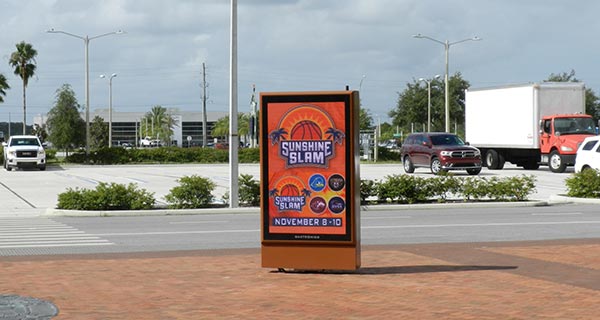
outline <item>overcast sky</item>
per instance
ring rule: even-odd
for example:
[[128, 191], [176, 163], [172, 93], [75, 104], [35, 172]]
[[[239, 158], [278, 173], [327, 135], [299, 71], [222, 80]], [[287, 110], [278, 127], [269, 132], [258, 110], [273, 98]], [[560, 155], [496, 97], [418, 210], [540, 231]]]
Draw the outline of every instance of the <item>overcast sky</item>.
[[[386, 122], [388, 112], [395, 106], [399, 93], [414, 79], [444, 75], [444, 45], [425, 39], [416, 39], [411, 36], [420, 33], [439, 40], [453, 42], [476, 36], [484, 40], [476, 42], [468, 41], [450, 47], [450, 75], [459, 72], [475, 87], [542, 81], [550, 75], [575, 70], [577, 77], [596, 92], [600, 92], [599, 25], [600, 1], [504, 0], [500, 1], [472, 0], [453, 1], [413, 0], [238, 0], [238, 111], [248, 112], [253, 83], [259, 92], [286, 91], [343, 90], [346, 85], [359, 90], [363, 105], [374, 117]], [[108, 80], [99, 78], [101, 74], [118, 74], [113, 80], [113, 109], [122, 112], [148, 112], [153, 105], [201, 111], [202, 62], [207, 65], [208, 111], [229, 111], [229, 66], [230, 0], [105, 0], [0, 0], [0, 72], [7, 77], [11, 88], [0, 107], [0, 121], [20, 122], [22, 118], [22, 83], [7, 62], [17, 42], [27, 41], [38, 51], [36, 77], [30, 80], [27, 90], [28, 124], [34, 115], [47, 113], [54, 104], [56, 90], [65, 82], [72, 86], [81, 105], [85, 105], [84, 88], [84, 41], [70, 36], [46, 33], [49, 28], [91, 37], [122, 29], [127, 34], [107, 36], [91, 40], [89, 47], [91, 110], [108, 107]]]

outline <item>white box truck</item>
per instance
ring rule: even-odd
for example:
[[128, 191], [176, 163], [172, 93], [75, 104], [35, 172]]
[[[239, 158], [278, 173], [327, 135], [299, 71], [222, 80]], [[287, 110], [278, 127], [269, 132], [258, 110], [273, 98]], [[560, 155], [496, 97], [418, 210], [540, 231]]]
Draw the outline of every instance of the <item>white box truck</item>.
[[591, 116], [585, 114], [585, 87], [584, 83], [554, 82], [545, 82], [474, 89], [468, 89], [465, 93], [465, 138], [472, 145], [480, 149], [484, 166], [490, 169], [502, 169], [506, 161], [527, 169], [538, 169], [540, 165], [548, 165], [552, 172], [564, 172], [567, 166], [573, 165], [579, 144], [587, 137], [596, 134], [596, 126]]

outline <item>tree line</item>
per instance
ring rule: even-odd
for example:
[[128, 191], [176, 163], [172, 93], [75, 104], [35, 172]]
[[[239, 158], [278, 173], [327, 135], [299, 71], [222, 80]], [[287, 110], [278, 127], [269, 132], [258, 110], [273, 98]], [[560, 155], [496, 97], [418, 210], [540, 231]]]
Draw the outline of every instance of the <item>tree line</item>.
[[[425, 130], [428, 116], [428, 90], [421, 80], [413, 79], [398, 95], [395, 107], [387, 113], [392, 120], [391, 123], [375, 123], [369, 109], [361, 105], [360, 114], [360, 130], [373, 130], [379, 125], [380, 140], [392, 139], [394, 134]], [[70, 85], [65, 84], [56, 91], [56, 99], [54, 107], [50, 110], [48, 120], [45, 126], [33, 125], [33, 133], [45, 140], [46, 136], [57, 148], [69, 150], [85, 143], [85, 121], [78, 115], [81, 108]], [[27, 115], [26, 92], [28, 81], [35, 75], [37, 51], [30, 44], [23, 41], [16, 44], [16, 50], [10, 54], [9, 65], [13, 67], [13, 71], [22, 81], [23, 117], [23, 135], [27, 130], [26, 119]], [[140, 135], [160, 139], [169, 143], [174, 127], [180, 125], [168, 112], [166, 108], [156, 105], [145, 115], [140, 124]], [[465, 105], [465, 90], [470, 87], [470, 83], [462, 77], [461, 73], [457, 72], [449, 78], [449, 104], [451, 128], [459, 135], [464, 135]], [[445, 130], [444, 82], [437, 77], [430, 80], [431, 96], [431, 131], [441, 131]], [[108, 145], [108, 125], [101, 117], [97, 116], [90, 123], [90, 133], [91, 147], [100, 147]], [[586, 88], [586, 113], [592, 115], [596, 121], [600, 118], [600, 105], [599, 98], [592, 89]], [[210, 135], [226, 141], [229, 134], [229, 117], [224, 117], [217, 120]], [[251, 117], [249, 114], [239, 113], [238, 118], [239, 135], [249, 141]], [[576, 78], [575, 71], [550, 75], [546, 81], [559, 82], [581, 82]], [[0, 103], [4, 102], [5, 93], [10, 87], [5, 76], [0, 73]]]
[[[381, 140], [392, 139], [395, 133], [400, 132], [406, 134], [415, 131], [425, 131], [427, 127], [428, 91], [427, 85], [416, 79], [408, 83], [403, 91], [398, 93], [396, 105], [388, 114], [392, 121], [388, 123], [381, 124]], [[465, 90], [470, 87], [470, 83], [462, 77], [461, 73], [457, 72], [449, 78], [449, 103], [451, 130], [464, 137], [465, 105]], [[445, 131], [445, 108], [444, 83], [443, 79], [430, 79], [431, 89], [431, 131]], [[590, 88], [586, 88], [586, 113], [594, 117], [595, 121], [600, 120], [600, 100], [594, 91]], [[544, 82], [581, 82], [576, 76], [575, 70], [556, 74], [552, 73]], [[368, 109], [361, 107], [361, 115], [360, 126], [361, 130], [374, 130], [377, 125], [373, 121]]]

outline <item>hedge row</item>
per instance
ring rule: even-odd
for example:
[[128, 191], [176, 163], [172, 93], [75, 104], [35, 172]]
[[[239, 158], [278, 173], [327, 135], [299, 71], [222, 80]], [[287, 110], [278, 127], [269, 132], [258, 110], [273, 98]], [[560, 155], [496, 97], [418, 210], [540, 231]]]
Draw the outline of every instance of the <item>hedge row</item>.
[[[227, 163], [229, 159], [229, 150], [206, 148], [187, 148], [171, 147], [149, 148], [134, 148], [130, 149], [120, 148], [110, 148], [106, 147], [91, 151], [89, 157], [89, 162], [93, 164], [101, 164], [105, 165], [110, 164], [145, 163]], [[259, 148], [243, 148], [238, 150], [239, 163], [259, 163], [260, 159]], [[66, 162], [77, 163], [86, 163], [85, 152], [80, 151], [69, 155], [65, 160]]]
[[[203, 148], [194, 147], [190, 148], [169, 147], [153, 148], [134, 148], [130, 149], [120, 148], [109, 148], [105, 147], [91, 151], [89, 159], [91, 164], [116, 164], [139, 163], [227, 163], [229, 159], [229, 151], [221, 149]], [[259, 148], [243, 148], [238, 150], [239, 163], [260, 163], [260, 157]], [[399, 161], [399, 153], [393, 151], [385, 148], [378, 148], [378, 161]], [[86, 163], [85, 152], [79, 151], [69, 155], [65, 160], [66, 162], [77, 163]]]
[[[446, 202], [449, 198], [466, 200], [524, 201], [535, 189], [533, 176], [511, 177], [502, 179], [494, 177], [489, 179], [472, 177], [462, 179], [451, 176], [445, 176], [429, 178], [423, 178], [411, 175], [394, 175], [386, 177], [383, 181], [361, 180], [360, 192], [362, 203], [397, 203]], [[155, 205], [156, 201], [153, 194], [138, 188], [133, 184], [125, 185], [113, 183], [100, 183], [95, 190], [71, 188], [58, 196], [58, 208], [70, 210], [131, 210], [150, 209]], [[213, 192], [217, 184], [208, 179], [197, 175], [178, 178], [179, 185], [171, 189], [165, 198], [170, 208], [179, 209], [201, 208], [212, 207], [214, 199]], [[239, 201], [241, 206], [260, 206], [260, 183], [251, 176], [242, 174], [239, 180]]]
[[371, 202], [378, 203], [404, 203], [445, 202], [451, 199], [465, 201], [483, 201], [487, 200], [494, 201], [525, 201], [531, 193], [535, 192], [535, 176], [510, 177], [500, 178], [496, 177], [488, 178], [473, 177], [459, 178], [452, 176], [438, 176], [430, 178], [424, 178], [412, 175], [389, 175], [383, 181], [361, 180], [361, 203], [366, 204]]
[[[132, 183], [128, 185], [102, 182], [94, 189], [69, 188], [58, 196], [57, 208], [68, 210], [146, 210], [151, 209], [157, 204], [153, 194], [143, 189], [138, 189], [136, 185]], [[214, 197], [213, 192], [217, 185], [209, 179], [195, 175], [178, 178], [179, 185], [172, 188], [165, 198], [168, 203], [169, 208], [178, 209], [186, 209], [214, 207], [213, 201]], [[251, 175], [241, 174], [239, 182], [239, 200], [241, 206], [258, 206], [260, 199], [260, 183], [253, 179]]]

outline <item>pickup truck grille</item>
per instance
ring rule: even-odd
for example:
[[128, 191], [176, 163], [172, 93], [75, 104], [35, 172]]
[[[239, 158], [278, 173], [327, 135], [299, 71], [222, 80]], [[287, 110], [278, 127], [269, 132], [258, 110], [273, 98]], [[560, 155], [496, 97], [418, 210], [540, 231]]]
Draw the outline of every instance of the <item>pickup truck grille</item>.
[[36, 158], [37, 156], [37, 151], [33, 150], [25, 150], [21, 151], [17, 151], [16, 153], [18, 158]]
[[454, 151], [451, 153], [451, 157], [456, 158], [473, 158], [475, 157], [475, 153], [476, 152], [468, 150], [470, 151]]

